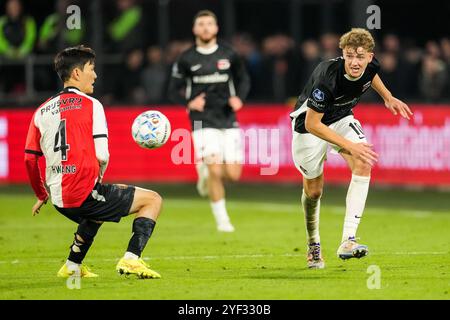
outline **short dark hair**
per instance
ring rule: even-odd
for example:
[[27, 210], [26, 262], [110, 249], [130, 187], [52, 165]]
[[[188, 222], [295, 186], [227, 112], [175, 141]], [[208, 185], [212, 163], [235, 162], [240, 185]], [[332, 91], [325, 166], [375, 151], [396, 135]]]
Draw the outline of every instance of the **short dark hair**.
[[201, 10], [194, 16], [193, 20], [193, 24], [195, 24], [196, 20], [200, 17], [207, 16], [213, 17], [217, 24], [218, 22], [218, 20], [216, 15], [212, 11], [208, 10]]
[[59, 52], [55, 57], [54, 62], [54, 66], [55, 70], [62, 81], [65, 82], [70, 79], [71, 72], [77, 67], [83, 69], [84, 65], [89, 62], [92, 64], [95, 62], [95, 52], [91, 48], [80, 45], [79, 46], [71, 47], [65, 49]]

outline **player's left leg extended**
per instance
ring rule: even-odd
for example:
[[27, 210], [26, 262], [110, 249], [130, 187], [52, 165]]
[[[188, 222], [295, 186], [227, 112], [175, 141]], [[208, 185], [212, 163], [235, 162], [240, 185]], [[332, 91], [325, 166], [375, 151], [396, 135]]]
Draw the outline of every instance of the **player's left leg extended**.
[[85, 278], [92, 277], [96, 277], [99, 276], [89, 271], [89, 269], [85, 265], [81, 264], [93, 242], [94, 238], [102, 224], [101, 222], [84, 219], [79, 223], [72, 245], [70, 247], [70, 253], [66, 262], [57, 273], [57, 277], [69, 277], [74, 275], [78, 275]]
[[342, 154], [342, 155], [348, 164], [352, 172], [352, 178], [348, 190], [346, 200], [346, 210], [342, 238], [342, 242], [337, 252], [338, 256], [342, 259], [359, 258], [366, 256], [369, 251], [367, 246], [356, 242], [356, 233], [363, 214], [368, 193], [370, 180], [371, 166], [360, 160], [346, 154]]
[[[369, 186], [371, 171], [370, 165], [346, 153], [342, 152], [338, 146], [331, 145], [333, 149], [341, 154], [352, 172], [352, 178], [348, 190], [346, 201], [346, 210], [343, 230], [342, 241], [337, 251], [338, 257], [342, 259], [359, 258], [366, 256], [369, 253], [367, 245], [362, 245], [356, 242], [356, 234], [364, 209], [367, 197]], [[343, 137], [355, 143], [367, 143], [363, 130], [359, 121], [350, 115], [329, 126]]]

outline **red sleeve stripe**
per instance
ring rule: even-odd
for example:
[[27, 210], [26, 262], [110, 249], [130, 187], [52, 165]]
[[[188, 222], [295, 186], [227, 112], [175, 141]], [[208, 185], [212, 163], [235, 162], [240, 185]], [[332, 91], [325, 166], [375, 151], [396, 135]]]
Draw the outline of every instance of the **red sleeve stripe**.
[[34, 154], [39, 156], [43, 156], [43, 153], [42, 152], [28, 149], [25, 149], [25, 153]]

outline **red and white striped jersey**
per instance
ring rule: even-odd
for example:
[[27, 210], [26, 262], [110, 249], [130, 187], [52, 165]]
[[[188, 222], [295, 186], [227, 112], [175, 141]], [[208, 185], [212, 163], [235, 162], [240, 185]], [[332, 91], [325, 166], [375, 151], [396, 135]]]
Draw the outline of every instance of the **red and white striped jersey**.
[[57, 95], [49, 99], [36, 110], [31, 121], [27, 137], [25, 149], [27, 168], [33, 188], [38, 198], [42, 200], [46, 198], [46, 192], [41, 179], [36, 155], [44, 155], [46, 160], [46, 183], [49, 188], [53, 204], [61, 208], [79, 207], [89, 195], [98, 179], [100, 167], [96, 154], [94, 139], [103, 137], [106, 142], [108, 131], [103, 106], [98, 100], [85, 94], [73, 87], [67, 87]]

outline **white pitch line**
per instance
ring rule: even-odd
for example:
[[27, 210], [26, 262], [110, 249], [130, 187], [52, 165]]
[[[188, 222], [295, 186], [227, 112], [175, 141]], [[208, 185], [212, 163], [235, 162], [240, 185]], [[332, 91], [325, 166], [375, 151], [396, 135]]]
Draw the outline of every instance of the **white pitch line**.
[[[255, 258], [278, 257], [304, 257], [304, 254], [295, 254], [288, 253], [284, 254], [252, 254], [230, 255], [218, 255], [196, 256], [176, 256], [146, 257], [142, 258], [145, 260], [205, 260], [223, 259], [227, 258], [238, 259]], [[447, 252], [431, 251], [433, 252], [380, 252], [370, 253], [370, 255], [450, 255], [449, 251]], [[43, 260], [54, 263], [59, 262], [64, 259], [52, 259], [50, 260], [42, 258], [42, 259], [30, 259], [22, 261], [16, 259], [11, 261], [5, 261], [7, 260], [0, 261], [0, 264], [10, 264], [29, 263], [30, 260], [34, 262]], [[97, 259], [97, 261], [110, 262], [119, 260], [119, 258], [114, 259]]]

